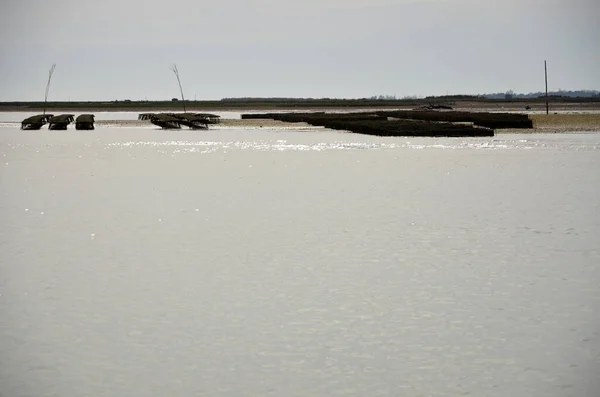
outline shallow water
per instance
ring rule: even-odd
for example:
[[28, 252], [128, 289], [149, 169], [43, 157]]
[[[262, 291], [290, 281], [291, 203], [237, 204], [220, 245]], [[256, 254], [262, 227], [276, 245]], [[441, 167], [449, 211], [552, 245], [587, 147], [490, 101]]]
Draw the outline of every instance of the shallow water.
[[185, 395], [238, 396], [360, 396], [596, 396], [600, 366], [600, 134], [507, 135], [475, 139], [380, 138], [323, 130], [255, 130], [163, 131], [150, 128], [99, 128], [94, 131], [24, 131], [4, 126], [0, 133], [0, 389], [6, 396], [148, 396]]

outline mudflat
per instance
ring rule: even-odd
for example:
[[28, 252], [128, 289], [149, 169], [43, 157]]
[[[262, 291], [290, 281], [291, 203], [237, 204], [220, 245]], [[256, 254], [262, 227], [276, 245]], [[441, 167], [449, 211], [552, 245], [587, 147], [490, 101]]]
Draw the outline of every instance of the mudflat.
[[596, 114], [533, 114], [529, 116], [534, 121], [534, 129], [540, 132], [555, 132], [578, 131], [596, 131], [600, 130], [600, 113]]

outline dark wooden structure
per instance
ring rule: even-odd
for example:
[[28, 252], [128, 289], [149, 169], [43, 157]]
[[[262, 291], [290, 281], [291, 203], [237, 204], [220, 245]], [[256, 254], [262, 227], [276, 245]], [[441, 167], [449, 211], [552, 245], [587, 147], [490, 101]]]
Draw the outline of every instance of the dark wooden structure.
[[68, 125], [72, 122], [74, 121], [74, 115], [70, 114], [63, 114], [56, 116], [52, 117], [49, 121], [49, 130], [67, 130]]
[[259, 114], [243, 114], [241, 119], [272, 119], [287, 122], [304, 122], [311, 125], [369, 135], [382, 136], [409, 136], [432, 137], [485, 137], [494, 136], [494, 129], [471, 125], [432, 121], [409, 119], [392, 118], [378, 112], [336, 113], [329, 113], [319, 112], [317, 113], [281, 113]]
[[75, 122], [76, 130], [93, 130], [95, 129], [94, 124], [94, 115], [92, 114], [83, 114], [78, 116]]
[[144, 121], [149, 120], [150, 120], [154, 113], [142, 113], [138, 115], [138, 120]]
[[21, 128], [23, 130], [39, 130], [43, 126], [48, 123], [48, 121], [54, 116], [51, 114], [44, 114], [40, 115], [36, 115], [29, 117], [22, 121]]
[[494, 136], [494, 129], [502, 128], [528, 129], [533, 127], [532, 120], [525, 114], [470, 112], [442, 111], [425, 110], [411, 111], [399, 110], [395, 111], [383, 111], [344, 113], [327, 113], [323, 112], [303, 113], [278, 113], [256, 114], [243, 114], [241, 119], [272, 119], [287, 122], [304, 122], [312, 125], [364, 134], [382, 136], [413, 136], [436, 137], [479, 137]]
[[377, 115], [391, 118], [417, 120], [452, 123], [472, 123], [477, 126], [494, 129], [508, 128], [521, 129], [528, 129], [533, 128], [533, 121], [529, 118], [527, 114], [505, 113], [475, 112], [453, 111], [409, 111], [399, 110], [397, 111], [379, 111], [375, 112]]
[[143, 113], [138, 116], [138, 120], [148, 120], [152, 123], [164, 129], [180, 129], [182, 125], [192, 129], [207, 129], [209, 125], [218, 124], [220, 121], [220, 116], [207, 113]]
[[179, 119], [172, 116], [168, 114], [161, 114], [163, 113], [155, 114], [147, 113], [145, 114], [140, 114], [138, 117], [139, 120], [149, 120], [153, 124], [159, 126], [164, 129], [181, 129], [181, 123]]
[[181, 119], [181, 124], [186, 126], [192, 129], [207, 129], [210, 124], [218, 124], [220, 120], [219, 116], [213, 114], [203, 113], [185, 113], [181, 114], [171, 114], [171, 116]]

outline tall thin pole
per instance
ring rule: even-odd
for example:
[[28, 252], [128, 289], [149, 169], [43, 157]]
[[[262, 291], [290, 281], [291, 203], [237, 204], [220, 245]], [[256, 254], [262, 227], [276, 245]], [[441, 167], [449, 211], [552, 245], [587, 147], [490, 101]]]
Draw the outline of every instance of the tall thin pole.
[[49, 75], [46, 88], [45, 94], [44, 107], [43, 113], [45, 116], [47, 99], [49, 93], [49, 89], [52, 76], [54, 72], [56, 65], [57, 64], [53, 64], [49, 71]]
[[179, 86], [182, 98], [183, 106], [184, 113], [186, 113], [185, 102], [184, 96], [181, 83], [179, 74], [178, 69], [176, 64], [171, 65], [171, 69], [175, 75], [177, 79]]
[[546, 114], [549, 114], [548, 92], [548, 84], [547, 67], [547, 63], [545, 59], [544, 63], [545, 73], [545, 88], [546, 106]]

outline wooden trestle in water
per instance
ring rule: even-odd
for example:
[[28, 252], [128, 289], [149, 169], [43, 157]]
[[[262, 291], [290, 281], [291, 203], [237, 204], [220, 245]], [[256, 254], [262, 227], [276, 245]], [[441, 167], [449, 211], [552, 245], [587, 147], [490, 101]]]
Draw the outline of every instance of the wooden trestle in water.
[[164, 129], [180, 129], [182, 125], [192, 129], [207, 129], [209, 125], [218, 124], [220, 121], [220, 116], [207, 113], [143, 113], [138, 116], [138, 120], [148, 120], [152, 123]]
[[55, 116], [51, 114], [43, 114], [29, 117], [23, 120], [21, 124], [21, 130], [40, 130], [44, 125], [48, 124], [49, 130], [67, 130], [69, 125], [75, 120], [76, 130], [94, 130], [94, 114], [82, 114], [75, 119], [73, 114], [63, 114]]

